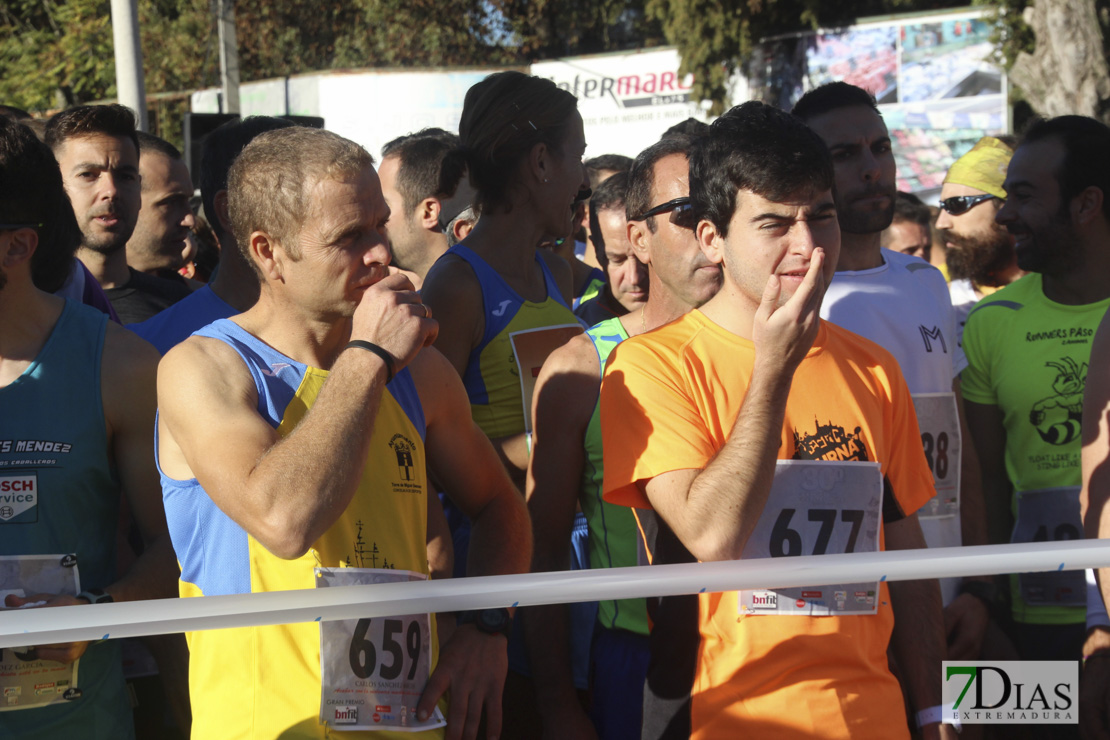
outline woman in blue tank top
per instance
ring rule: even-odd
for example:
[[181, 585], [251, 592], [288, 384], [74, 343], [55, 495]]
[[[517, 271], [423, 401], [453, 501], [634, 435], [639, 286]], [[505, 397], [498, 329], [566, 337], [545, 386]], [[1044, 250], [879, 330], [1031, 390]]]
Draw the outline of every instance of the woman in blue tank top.
[[[589, 183], [582, 159], [585, 149], [583, 125], [574, 96], [549, 80], [510, 71], [491, 75], [468, 90], [460, 123], [461, 151], [452, 154], [465, 159], [480, 218], [468, 236], [439, 259], [425, 278], [421, 296], [441, 325], [435, 345], [449, 359], [464, 381], [475, 422], [492, 441], [522, 494], [529, 454], [526, 417], [531, 414], [521, 381], [532, 384], [545, 355], [582, 328], [571, 311], [572, 281], [570, 264], [541, 245], [567, 236], [572, 230], [576, 203], [589, 195]], [[540, 736], [534, 691], [529, 683], [519, 619], [510, 640], [510, 673], [505, 687], [503, 738]], [[594, 619], [591, 611], [572, 630], [584, 641], [580, 652], [586, 656]]]
[[[547, 80], [511, 71], [488, 76], [468, 91], [460, 124], [461, 151], [450, 155], [464, 157], [481, 217], [468, 237], [442, 257], [427, 274], [421, 297], [441, 323], [436, 347], [447, 356], [465, 381], [475, 420], [494, 443], [522, 491], [528, 459], [525, 416], [518, 359], [512, 336], [549, 327], [578, 324], [569, 307], [571, 294], [569, 265], [540, 245], [571, 233], [575, 204], [590, 186], [582, 160], [585, 147], [583, 127], [574, 96]], [[530, 375], [531, 365], [522, 371]]]

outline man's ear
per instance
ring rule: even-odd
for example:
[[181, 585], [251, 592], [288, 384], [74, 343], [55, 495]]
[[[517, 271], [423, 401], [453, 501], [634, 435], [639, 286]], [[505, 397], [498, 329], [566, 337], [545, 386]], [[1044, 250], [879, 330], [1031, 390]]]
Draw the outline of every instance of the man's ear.
[[723, 237], [713, 223], [707, 219], [703, 219], [698, 224], [695, 231], [698, 244], [701, 250], [708, 260], [715, 264], [721, 264], [724, 258], [723, 249]]
[[249, 236], [249, 249], [251, 257], [262, 272], [265, 278], [279, 281], [283, 279], [283, 270], [288, 256], [275, 239], [265, 232], [255, 231]]
[[20, 264], [29, 263], [38, 245], [38, 233], [32, 227], [22, 227], [11, 231], [5, 251], [0, 256], [1, 264], [6, 268], [14, 268]]
[[1070, 204], [1070, 208], [1074, 222], [1078, 225], [1086, 225], [1101, 216], [1104, 199], [1104, 193], [1099, 187], [1089, 186], [1073, 198]]
[[642, 263], [646, 265], [650, 265], [650, 256], [647, 244], [647, 237], [648, 229], [645, 221], [628, 221], [626, 227], [629, 240], [632, 244], [634, 253], [637, 259]]
[[420, 225], [424, 230], [437, 232], [440, 231], [439, 219], [442, 209], [442, 205], [438, 199], [434, 198], [426, 198], [417, 206], [417, 215]]

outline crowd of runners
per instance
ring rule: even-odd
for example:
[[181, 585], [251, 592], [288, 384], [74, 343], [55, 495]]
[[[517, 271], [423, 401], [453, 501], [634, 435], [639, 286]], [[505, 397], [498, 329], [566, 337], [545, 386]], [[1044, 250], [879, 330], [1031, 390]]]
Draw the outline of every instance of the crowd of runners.
[[[122, 105], [76, 106], [43, 121], [0, 105], [0, 593], [3, 608], [38, 608], [562, 570], [1078, 539], [1110, 529], [1110, 329], [1098, 330], [1110, 302], [1110, 127], [1079, 115], [1036, 121], [1019, 136], [987, 136], [950, 165], [936, 209], [897, 189], [892, 138], [870, 93], [842, 82], [808, 91], [790, 111], [744, 102], [710, 123], [682, 122], [636, 156], [590, 157], [576, 98], [543, 78], [501, 71], [469, 89], [457, 131], [398, 132], [377, 161], [362, 147], [333, 133], [263, 116], [228, 122], [204, 139], [200, 171], [191, 173], [174, 145], [137, 129]], [[15, 738], [225, 738], [424, 737], [564, 740], [955, 737], [942, 697], [942, 661], [1083, 661], [1082, 686], [1068, 706], [1041, 699], [1079, 724], [962, 727], [969, 737], [1110, 737], [1110, 625], [1094, 573], [1066, 571], [886, 583], [878, 581], [201, 631], [137, 641], [109, 640], [0, 650], [0, 736]]]

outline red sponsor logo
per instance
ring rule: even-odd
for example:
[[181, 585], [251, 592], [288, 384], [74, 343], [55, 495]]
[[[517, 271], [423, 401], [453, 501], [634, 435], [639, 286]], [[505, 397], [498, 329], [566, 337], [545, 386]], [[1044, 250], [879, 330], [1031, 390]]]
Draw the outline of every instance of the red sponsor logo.
[[36, 477], [31, 477], [9, 478], [0, 480], [0, 492], [34, 492]]
[[867, 592], [863, 591], [857, 591], [853, 593], [856, 598], [864, 598], [868, 596]]
[[391, 710], [391, 705], [375, 705], [375, 712], [389, 713]]
[[381, 715], [376, 712], [372, 715], [372, 719], [375, 723], [379, 723], [381, 720]]
[[800, 608], [804, 608], [806, 605], [806, 601], [802, 600], [803, 599], [798, 599], [796, 602], [796, 607]]
[[822, 591], [802, 591], [801, 594], [803, 598], [822, 598]]

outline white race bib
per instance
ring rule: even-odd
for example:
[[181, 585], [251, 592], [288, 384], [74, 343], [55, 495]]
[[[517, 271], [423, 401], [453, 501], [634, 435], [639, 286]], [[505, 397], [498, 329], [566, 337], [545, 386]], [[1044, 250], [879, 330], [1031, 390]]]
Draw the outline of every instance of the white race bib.
[[[42, 707], [66, 702], [80, 698], [81, 692], [77, 685], [79, 660], [69, 664], [33, 659], [34, 652], [28, 647], [0, 649], [0, 712]], [[26, 556], [0, 556], [0, 611], [3, 607], [4, 599], [9, 593], [24, 598], [38, 593], [76, 595], [81, 591], [76, 556], [72, 554], [53, 554]]]
[[[1017, 493], [1017, 518], [1011, 539], [1015, 543], [1074, 540], [1083, 538], [1083, 532], [1079, 499], [1080, 487], [1064, 487]], [[1019, 584], [1023, 600], [1029, 605], [1082, 606], [1086, 604], [1086, 583], [1084, 570], [1019, 574]]]
[[518, 375], [521, 384], [523, 413], [525, 421], [525, 430], [529, 452], [531, 452], [532, 418], [532, 398], [537, 378], [543, 364], [551, 353], [582, 332], [584, 328], [578, 324], [568, 324], [543, 327], [512, 332], [509, 336]]
[[[431, 672], [432, 635], [429, 614], [320, 622], [322, 680], [320, 722], [337, 731], [375, 730], [420, 731], [443, 726], [447, 723], [438, 710], [424, 723], [417, 722], [416, 707]], [[363, 585], [424, 580], [424, 574], [401, 570], [350, 568], [316, 568], [316, 587]]]
[[[878, 462], [779, 460], [766, 506], [743, 551], [742, 559], [878, 551], [883, 489], [881, 469]], [[748, 590], [739, 592], [738, 612], [742, 615], [791, 615], [814, 616], [874, 614], [877, 609], [879, 586], [877, 581], [770, 590]]]
[[933, 475], [936, 495], [922, 506], [918, 513], [920, 519], [952, 517], [958, 515], [960, 503], [960, 481], [962, 442], [961, 431], [954, 392], [916, 394], [912, 396], [926, 459]]

